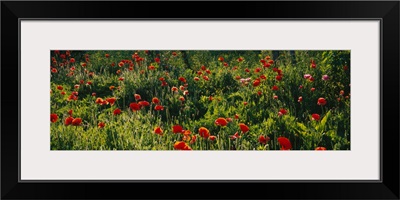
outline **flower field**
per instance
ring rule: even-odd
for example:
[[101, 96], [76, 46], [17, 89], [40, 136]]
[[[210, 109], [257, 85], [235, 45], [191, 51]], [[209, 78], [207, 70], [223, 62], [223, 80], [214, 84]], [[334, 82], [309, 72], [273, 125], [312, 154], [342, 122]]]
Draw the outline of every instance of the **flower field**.
[[350, 150], [350, 51], [249, 51], [163, 50], [131, 50], [80, 51], [52, 50], [50, 61], [50, 107], [50, 146], [51, 150], [314, 150]]

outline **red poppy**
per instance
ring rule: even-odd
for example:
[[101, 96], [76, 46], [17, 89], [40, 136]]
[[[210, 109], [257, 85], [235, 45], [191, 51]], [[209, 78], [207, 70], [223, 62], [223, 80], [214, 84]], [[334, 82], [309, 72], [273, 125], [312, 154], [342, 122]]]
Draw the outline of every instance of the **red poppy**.
[[159, 127], [155, 127], [154, 129], [154, 133], [159, 135], [163, 135], [163, 130]]
[[70, 116], [71, 117], [67, 117], [65, 121], [65, 125], [67, 126], [71, 124], [73, 123], [71, 122], [75, 119], [74, 118]]
[[178, 125], [175, 125], [171, 128], [173, 129], [173, 133], [181, 133], [183, 130], [182, 126]]
[[53, 114], [50, 115], [50, 120], [53, 124], [54, 123], [58, 120], [58, 115], [53, 113]]
[[219, 118], [215, 120], [215, 124], [218, 126], [226, 126], [228, 123], [226, 119], [224, 118]]
[[280, 90], [279, 89], [279, 87], [275, 85], [272, 87], [273, 92], [274, 91]]
[[159, 100], [157, 97], [154, 97], [152, 100], [153, 103], [155, 104], [159, 104], [160, 101]]
[[192, 150], [190, 146], [188, 146], [185, 142], [181, 141], [177, 141], [174, 145], [174, 149], [177, 150]]
[[320, 119], [320, 115], [318, 114], [312, 114], [312, 120], [319, 121]]
[[209, 138], [212, 142], [213, 141], [216, 139], [216, 136], [209, 136]]
[[268, 68], [272, 65], [270, 63], [263, 63], [264, 68]]
[[298, 99], [298, 102], [301, 103], [303, 99], [301, 95]]
[[242, 132], [245, 133], [249, 131], [249, 127], [243, 123], [239, 123], [239, 126]]
[[74, 57], [73, 59], [72, 57], [70, 60], [70, 63], [74, 63], [75, 61]]
[[140, 110], [141, 106], [141, 105], [134, 102], [130, 104], [130, 107], [132, 111], [135, 111]]
[[161, 110], [165, 109], [164, 108], [164, 107], [160, 105], [156, 105], [154, 109], [158, 111]]
[[104, 128], [105, 127], [105, 123], [103, 122], [99, 122], [98, 125], [99, 128]]
[[138, 94], [134, 94], [134, 96], [136, 100], [140, 100], [141, 98], [142, 97]]
[[322, 106], [326, 105], [327, 101], [323, 98], [319, 98], [317, 102], [317, 104]]
[[143, 107], [150, 106], [150, 103], [146, 101], [140, 101], [137, 103], [141, 106], [145, 106]]
[[117, 115], [121, 114], [121, 110], [118, 108], [113, 111], [113, 115]]
[[316, 148], [315, 149], [315, 150], [320, 151], [328, 150], [324, 147], [318, 147]]
[[256, 87], [260, 85], [260, 80], [256, 79], [253, 83], [253, 86]]
[[277, 139], [279, 143], [281, 146], [281, 148], [279, 149], [284, 150], [290, 150], [292, 147], [291, 143], [288, 138], [284, 137], [278, 137], [278, 139]]
[[314, 60], [311, 60], [311, 66], [310, 64], [311, 68], [316, 68], [316, 64]]
[[179, 80], [184, 83], [186, 83], [186, 79], [183, 77], [179, 77]]
[[282, 76], [278, 76], [280, 75], [276, 76], [276, 80], [279, 81], [283, 80], [282, 79]]
[[52, 68], [51, 71], [53, 73], [57, 73], [58, 72], [56, 68]]
[[238, 133], [237, 131], [234, 135], [230, 136], [230, 139], [234, 140], [241, 137]]
[[199, 130], [199, 135], [204, 138], [208, 138], [210, 135], [209, 130], [208, 129], [204, 127], [200, 127]]
[[73, 110], [71, 108], [68, 112], [68, 113], [71, 117], [73, 113]]
[[268, 143], [270, 139], [268, 136], [264, 137], [265, 136], [261, 135], [258, 140], [261, 144], [265, 144], [264, 145]]
[[110, 97], [112, 98], [107, 98], [106, 101], [110, 103], [111, 106], [113, 106], [116, 100], [116, 97]]
[[82, 121], [82, 119], [80, 118], [76, 118], [72, 120], [72, 124], [73, 126], [77, 126], [81, 125]]
[[288, 113], [288, 111], [282, 108], [282, 109], [279, 110], [279, 114], [280, 112], [283, 116], [284, 115]]
[[160, 58], [157, 57], [155, 58], [154, 59], [156, 63], [160, 63]]

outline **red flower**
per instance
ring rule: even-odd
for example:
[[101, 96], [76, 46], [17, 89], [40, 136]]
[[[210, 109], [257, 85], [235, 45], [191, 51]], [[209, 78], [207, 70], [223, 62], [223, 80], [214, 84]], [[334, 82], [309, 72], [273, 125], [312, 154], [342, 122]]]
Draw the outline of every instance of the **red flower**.
[[234, 135], [230, 136], [230, 139], [234, 140], [241, 137], [238, 133], [237, 131]]
[[316, 68], [316, 64], [314, 60], [311, 60], [311, 66], [310, 64], [311, 68]]
[[70, 63], [74, 63], [75, 61], [74, 57], [73, 59], [72, 57], [70, 60]]
[[288, 113], [288, 111], [282, 108], [282, 109], [279, 110], [279, 114], [280, 112], [283, 116], [284, 115]]
[[57, 73], [58, 72], [56, 68], [52, 68], [51, 71], [53, 73]]
[[196, 81], [199, 81], [200, 80], [199, 77], [194, 77], [195, 82]]
[[269, 60], [268, 62], [269, 64], [273, 64], [275, 62], [273, 60]]
[[110, 55], [109, 54], [105, 54], [105, 57], [108, 58], [109, 58]]
[[260, 76], [260, 78], [265, 80], [266, 78], [266, 76], [264, 74]]
[[280, 90], [279, 89], [279, 87], [275, 85], [272, 87], [273, 92], [274, 91]]
[[253, 86], [256, 87], [260, 85], [260, 80], [256, 79], [253, 83]]
[[139, 104], [135, 103], [131, 103], [130, 106], [131, 110], [134, 111], [140, 110], [141, 106]]
[[206, 71], [207, 74], [211, 74], [211, 72], [208, 68]]
[[239, 126], [242, 132], [245, 133], [249, 131], [249, 127], [243, 123], [239, 123]]
[[267, 62], [263, 59], [261, 59], [260, 62], [264, 64], [265, 63]]
[[116, 98], [114, 97], [110, 97], [112, 98], [107, 98], [106, 101], [110, 103], [111, 106], [113, 106], [116, 100]]
[[262, 94], [261, 90], [260, 92], [259, 90], [257, 93], [258, 96], [261, 96]]
[[68, 113], [71, 117], [73, 113], [73, 110], [71, 108], [68, 112]]
[[319, 119], [320, 121], [320, 115], [318, 114], [312, 114], [312, 120], [318, 121]]
[[183, 102], [184, 100], [185, 102], [185, 99], [182, 95], [181, 97], [180, 95], [179, 100]]
[[201, 66], [201, 70], [205, 71], [206, 70], [206, 66], [202, 65], [204, 66]]
[[272, 65], [270, 63], [263, 63], [264, 68], [268, 68]]
[[273, 99], [277, 100], [279, 98], [277, 97], [279, 96], [275, 95], [274, 94]]
[[192, 150], [190, 146], [188, 146], [185, 142], [181, 141], [177, 141], [174, 145], [174, 149], [177, 150]]
[[89, 81], [88, 80], [87, 85], [91, 85], [93, 83]]
[[[261, 68], [257, 68], [253, 71], [256, 73], [259, 73], [261, 70]], [[247, 71], [246, 70], [246, 72], [247, 72]]]
[[218, 61], [223, 62], [224, 60], [224, 59], [221, 55], [218, 59]]
[[116, 87], [114, 86], [110, 86], [109, 89], [112, 90]]
[[64, 95], [67, 93], [64, 91], [63, 91], [59, 94]]
[[244, 59], [241, 57], [240, 56], [237, 60], [238, 62], [242, 62]]
[[237, 114], [235, 114], [235, 119], [239, 119], [239, 115]]
[[140, 101], [137, 103], [141, 106], [148, 106], [151, 104], [149, 102], [145, 101]]
[[57, 87], [58, 90], [63, 90], [63, 87], [59, 85]]
[[324, 147], [318, 147], [314, 150], [321, 151], [328, 150]]
[[317, 104], [322, 106], [326, 105], [327, 101], [323, 98], [319, 98], [317, 102]]
[[315, 90], [315, 88], [311, 88], [311, 91], [314, 92]]
[[154, 59], [156, 63], [160, 63], [160, 58], [157, 57]]
[[211, 136], [208, 138], [212, 141], [214, 141], [216, 138], [216, 136]]
[[122, 81], [124, 80], [124, 77], [118, 77], [120, 78], [117, 80]]
[[248, 105], [248, 102], [245, 102], [242, 104], [247, 105]]
[[265, 145], [265, 144], [269, 142], [270, 138], [268, 136], [264, 137], [265, 136], [261, 135], [258, 140], [260, 143]]
[[65, 125], [67, 126], [71, 124], [73, 123], [71, 122], [75, 119], [74, 118], [70, 116], [71, 117], [67, 117], [65, 121]]
[[159, 135], [163, 135], [163, 130], [159, 127], [155, 127], [154, 129], [154, 133]]
[[117, 115], [121, 114], [121, 110], [118, 108], [114, 110], [113, 113], [115, 115]]
[[245, 72], [249, 73], [251, 71], [247, 68], [246, 67]]
[[134, 96], [136, 100], [140, 100], [141, 98], [142, 97], [138, 94], [134, 94]]
[[284, 137], [278, 137], [278, 139], [277, 139], [281, 146], [281, 150], [290, 150], [292, 147], [291, 143], [288, 138]]
[[226, 119], [224, 118], [219, 118], [215, 120], [215, 124], [218, 126], [226, 126], [228, 123]]
[[159, 104], [160, 101], [159, 100], [157, 97], [154, 97], [152, 100], [153, 103], [155, 104]]
[[176, 52], [172, 52], [172, 55], [175, 56], [178, 54]]
[[301, 103], [303, 99], [301, 95], [298, 99], [298, 102]]
[[270, 60], [270, 56], [266, 56], [265, 59], [266, 60]]
[[228, 65], [228, 63], [224, 62], [223, 64], [226, 68]]
[[348, 70], [348, 66], [344, 66], [343, 68], [344, 70]]
[[99, 122], [98, 125], [99, 128], [104, 128], [105, 127], [105, 123], [103, 122]]
[[208, 76], [203, 76], [203, 79], [207, 81], [209, 80]]
[[178, 125], [175, 125], [171, 128], [173, 129], [173, 133], [181, 133], [183, 130], [182, 126]]
[[154, 109], [158, 111], [161, 110], [165, 109], [164, 108], [164, 107], [160, 105], [156, 105]]
[[278, 76], [280, 75], [276, 76], [276, 80], [279, 81], [283, 80], [282, 79], [282, 76]]
[[151, 65], [147, 68], [150, 70], [154, 70], [156, 68], [152, 65]]
[[82, 121], [82, 119], [80, 118], [76, 118], [72, 120], [72, 124], [73, 126], [77, 126], [81, 125]]
[[210, 135], [209, 130], [208, 129], [204, 127], [200, 127], [199, 130], [199, 135], [204, 138], [208, 138]]
[[53, 124], [54, 123], [58, 120], [58, 115], [53, 113], [53, 114], [50, 115], [50, 120]]

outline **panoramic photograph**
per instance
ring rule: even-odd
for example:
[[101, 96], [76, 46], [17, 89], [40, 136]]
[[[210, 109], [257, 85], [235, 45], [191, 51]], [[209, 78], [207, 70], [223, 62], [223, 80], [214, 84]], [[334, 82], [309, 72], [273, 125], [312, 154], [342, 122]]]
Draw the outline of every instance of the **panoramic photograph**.
[[50, 50], [50, 150], [123, 150], [142, 151], [146, 150], [165, 151], [193, 150], [206, 151], [253, 151], [284, 150], [289, 151], [306, 150], [311, 151], [350, 150], [350, 50]]

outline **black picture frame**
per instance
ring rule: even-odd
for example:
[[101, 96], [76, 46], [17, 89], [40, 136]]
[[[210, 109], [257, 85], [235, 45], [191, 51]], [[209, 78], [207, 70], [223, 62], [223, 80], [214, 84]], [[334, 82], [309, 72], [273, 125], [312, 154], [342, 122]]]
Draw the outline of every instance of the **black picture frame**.
[[[254, 1], [250, 2], [238, 1], [167, 1], [119, 1], [113, 2], [99, 1], [1, 1], [1, 85], [1, 162], [1, 199], [8, 199], [172, 199], [207, 199], [211, 198], [238, 199], [393, 199], [399, 199], [399, 62], [399, 1]], [[18, 121], [20, 113], [19, 102], [18, 64], [20, 47], [19, 40], [19, 22], [21, 18], [28, 19], [123, 19], [127, 18], [144, 19], [251, 19], [333, 19], [345, 20], [352, 19], [380, 19], [382, 23], [381, 28], [381, 60], [381, 135], [382, 155], [381, 160], [382, 180], [378, 182], [304, 182], [300, 181], [296, 182], [279, 181], [271, 182], [239, 181], [181, 181], [109, 182], [83, 181], [37, 182], [19, 182], [19, 147], [18, 134], [20, 129]], [[230, 188], [227, 192], [220, 188]], [[147, 189], [155, 191], [148, 194]]]

